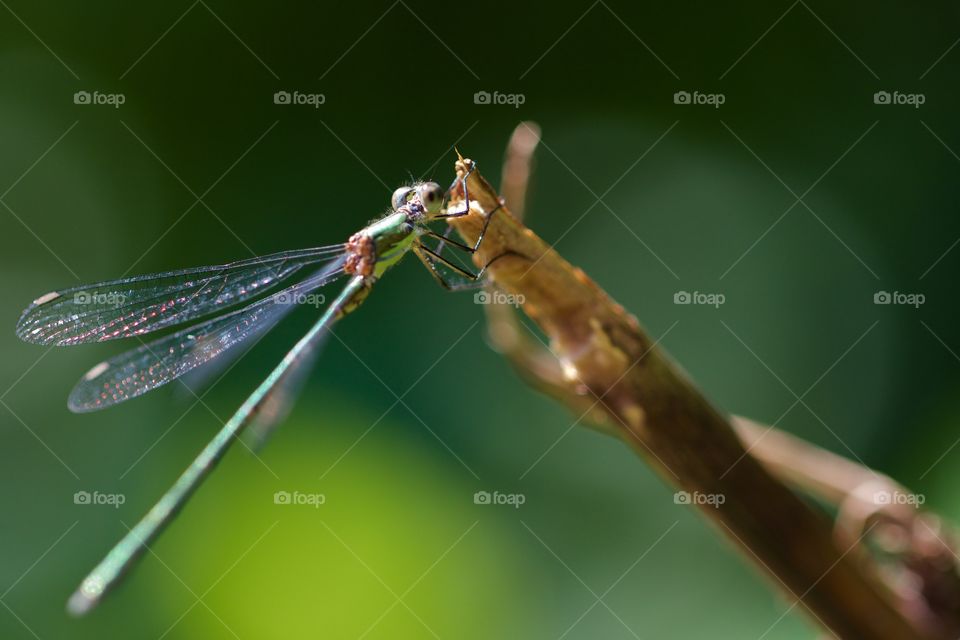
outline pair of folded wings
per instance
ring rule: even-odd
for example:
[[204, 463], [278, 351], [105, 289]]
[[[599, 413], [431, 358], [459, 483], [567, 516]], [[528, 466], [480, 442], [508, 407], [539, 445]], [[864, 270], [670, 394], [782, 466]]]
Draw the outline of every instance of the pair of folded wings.
[[[45, 345], [64, 346], [138, 336], [214, 314], [218, 315], [150, 342], [96, 365], [83, 377], [70, 394], [68, 405], [72, 411], [83, 412], [104, 408], [159, 387], [208, 362], [247, 339], [270, 329], [310, 293], [343, 275], [344, 245], [283, 252], [228, 264], [160, 273], [74, 287], [41, 296], [24, 311], [17, 325], [17, 335], [25, 341]], [[310, 266], [318, 270], [281, 290], [232, 311], [231, 307], [250, 301]]]

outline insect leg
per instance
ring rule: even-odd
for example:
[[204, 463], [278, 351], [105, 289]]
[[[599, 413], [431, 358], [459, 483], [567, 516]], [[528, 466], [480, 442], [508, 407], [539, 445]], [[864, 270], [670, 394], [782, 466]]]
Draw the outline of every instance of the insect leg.
[[413, 246], [413, 251], [428, 270], [440, 286], [449, 291], [457, 291], [482, 287], [484, 283], [482, 281], [473, 279], [473, 275], [463, 270], [457, 270], [463, 272], [472, 281], [464, 283], [457, 283], [451, 284], [442, 276], [436, 265], [436, 259], [427, 255], [426, 251], [433, 255], [437, 255], [419, 243]]

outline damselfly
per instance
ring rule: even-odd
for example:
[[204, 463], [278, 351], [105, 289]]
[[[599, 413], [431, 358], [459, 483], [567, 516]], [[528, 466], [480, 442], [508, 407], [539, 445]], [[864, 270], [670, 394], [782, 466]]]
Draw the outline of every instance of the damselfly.
[[[358, 307], [382, 275], [412, 250], [442, 287], [453, 290], [478, 284], [485, 268], [474, 274], [442, 255], [446, 245], [474, 254], [483, 240], [482, 232], [473, 247], [431, 230], [429, 223], [465, 215], [471, 211], [465, 175], [450, 187], [462, 186], [465, 207], [449, 213], [442, 188], [432, 181], [396, 189], [391, 200], [391, 212], [352, 235], [345, 244], [278, 253], [228, 264], [145, 275], [55, 291], [39, 297], [22, 313], [16, 334], [26, 342], [63, 346], [138, 336], [212, 315], [207, 319], [140, 346], [96, 365], [81, 379], [69, 396], [68, 407], [77, 413], [98, 410], [132, 398], [174, 380], [273, 327], [307, 295], [339, 278], [349, 277], [346, 285], [315, 323], [233, 415], [172, 486], [84, 580], [67, 604], [73, 614], [83, 614], [95, 606], [167, 525], [240, 434], [264, 437], [285, 415], [327, 332], [335, 322]], [[444, 276], [448, 269], [466, 279], [452, 284]], [[282, 283], [296, 281], [271, 295], [260, 296]], [[438, 240], [435, 248], [428, 247], [423, 240], [428, 237]], [[496, 210], [486, 215], [484, 233]]]

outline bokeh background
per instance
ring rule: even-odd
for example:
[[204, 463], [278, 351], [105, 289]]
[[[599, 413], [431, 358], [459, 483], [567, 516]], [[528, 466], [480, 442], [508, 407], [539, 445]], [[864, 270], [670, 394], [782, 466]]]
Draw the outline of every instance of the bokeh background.
[[[87, 367], [125, 348], [119, 343], [50, 350], [18, 342], [12, 331], [22, 307], [42, 292], [72, 284], [338, 242], [385, 210], [392, 188], [417, 177], [451, 180], [454, 143], [496, 179], [509, 132], [524, 118], [544, 127], [527, 222], [638, 317], [722, 409], [776, 425], [894, 475], [947, 516], [959, 518], [957, 267], [960, 125], [957, 121], [960, 17], [952, 3], [856, 5], [806, 1], [731, 6], [700, 2], [655, 7], [617, 0], [549, 4], [505, 2], [143, 3], [61, 3], [3, 0], [0, 5], [0, 328], [0, 514], [0, 635], [4, 638], [693, 638], [812, 638], [816, 632], [623, 444], [572, 423], [575, 417], [527, 388], [485, 342], [482, 310], [469, 294], [448, 295], [411, 259], [387, 276], [361, 311], [341, 324], [289, 420], [258, 457], [234, 450], [116, 595], [85, 620], [68, 619], [63, 603], [84, 574], [154, 501], [317, 315], [302, 308], [251, 350], [200, 402], [174, 385], [103, 413], [72, 416], [64, 404], [70, 388]], [[324, 495], [320, 508], [274, 504], [277, 491]], [[74, 504], [78, 490], [125, 496], [121, 507]], [[523, 495], [522, 507], [474, 504], [477, 491]], [[277, 91], [324, 95], [322, 106], [274, 104]], [[123, 94], [123, 105], [74, 104], [77, 91]], [[880, 291], [924, 295], [919, 307], [873, 303]], [[674, 304], [681, 291], [724, 295], [722, 306]], [[922, 105], [874, 103], [877, 91], [924, 97]], [[678, 91], [721, 96], [723, 105], [675, 103]], [[477, 103], [479, 91], [522, 96], [523, 105]]]

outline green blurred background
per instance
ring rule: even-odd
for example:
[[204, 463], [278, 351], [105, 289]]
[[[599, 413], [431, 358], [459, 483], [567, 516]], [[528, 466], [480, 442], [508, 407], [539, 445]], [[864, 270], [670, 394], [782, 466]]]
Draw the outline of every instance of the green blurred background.
[[[784, 601], [621, 443], [572, 424], [574, 416], [527, 388], [485, 343], [482, 311], [469, 294], [447, 295], [411, 260], [389, 274], [362, 310], [339, 327], [293, 414], [259, 458], [233, 451], [119, 592], [86, 620], [68, 619], [63, 604], [82, 576], [154, 501], [317, 314], [305, 308], [272, 332], [198, 403], [172, 386], [101, 414], [71, 415], [64, 406], [68, 391], [87, 367], [124, 348], [120, 343], [48, 350], [18, 342], [12, 331], [22, 307], [42, 292], [83, 282], [338, 242], [385, 210], [391, 188], [418, 176], [450, 181], [455, 144], [495, 179], [510, 131], [525, 118], [544, 127], [527, 222], [638, 317], [722, 409], [771, 423], [894, 475], [947, 515], [960, 518], [956, 395], [960, 366], [955, 287], [960, 126], [957, 122], [960, 16], [952, 4], [757, 3], [735, 7], [700, 2], [653, 8], [623, 1], [568, 3], [225, 3], [58, 3], [5, 0], [0, 8], [0, 231], [1, 337], [0, 638], [427, 638], [812, 638], [816, 632]], [[124, 494], [121, 508], [73, 504], [76, 491]], [[874, 305], [877, 291], [925, 294], [923, 306]], [[319, 508], [273, 504], [277, 491], [325, 495]], [[678, 291], [724, 294], [723, 306], [675, 305]], [[74, 104], [76, 91], [124, 94], [123, 106]], [[276, 91], [324, 94], [323, 106], [274, 104]], [[524, 495], [520, 507], [474, 504], [476, 491]], [[922, 107], [873, 103], [876, 91], [924, 95]], [[721, 107], [674, 103], [677, 91], [724, 95]], [[474, 103], [477, 91], [523, 94], [523, 106]]]

